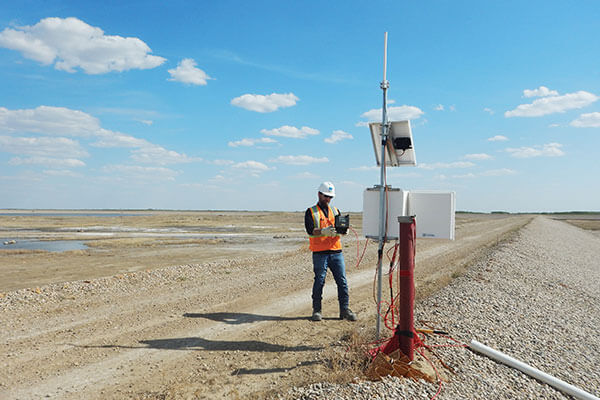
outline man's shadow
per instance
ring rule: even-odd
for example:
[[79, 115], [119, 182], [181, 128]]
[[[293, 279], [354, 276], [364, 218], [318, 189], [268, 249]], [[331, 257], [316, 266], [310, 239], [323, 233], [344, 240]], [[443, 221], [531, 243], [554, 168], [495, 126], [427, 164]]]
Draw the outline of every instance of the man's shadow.
[[[283, 321], [306, 320], [310, 320], [310, 317], [289, 317], [277, 316], [263, 315], [244, 313], [222, 312], [217, 312], [215, 313], [187, 313], [183, 314], [184, 317], [193, 318], [203, 318], [218, 322], [234, 325], [246, 324], [264, 321]], [[325, 319], [337, 319], [335, 318], [322, 318]]]
[[293, 346], [288, 346], [270, 343], [254, 340], [228, 341], [222, 340], [210, 340], [197, 337], [187, 337], [183, 338], [177, 338], [144, 340], [138, 341], [150, 348], [172, 350], [193, 350], [216, 351], [237, 351], [270, 352], [286, 352], [317, 351], [322, 350], [323, 346], [307, 346], [303, 345]]
[[215, 340], [211, 340], [198, 337], [185, 337], [181, 338], [153, 339], [137, 341], [142, 346], [128, 345], [112, 345], [108, 344], [102, 345], [84, 345], [68, 344], [74, 347], [85, 348], [110, 348], [133, 349], [141, 349], [148, 348], [166, 350], [208, 351], [230, 351], [275, 352], [291, 352], [314, 351], [324, 350], [322, 346], [307, 346], [303, 345], [293, 346], [280, 345], [256, 340], [241, 340], [237, 341]]

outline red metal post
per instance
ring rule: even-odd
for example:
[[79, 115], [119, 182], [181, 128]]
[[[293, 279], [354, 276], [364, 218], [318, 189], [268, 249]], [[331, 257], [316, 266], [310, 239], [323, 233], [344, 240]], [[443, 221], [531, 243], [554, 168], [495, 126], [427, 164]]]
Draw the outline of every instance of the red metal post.
[[412, 361], [414, 357], [414, 299], [415, 295], [414, 276], [414, 267], [416, 236], [416, 225], [414, 216], [398, 218], [400, 226], [399, 233], [399, 295], [398, 299], [399, 315], [399, 323], [396, 329], [395, 336], [398, 337], [400, 351]]

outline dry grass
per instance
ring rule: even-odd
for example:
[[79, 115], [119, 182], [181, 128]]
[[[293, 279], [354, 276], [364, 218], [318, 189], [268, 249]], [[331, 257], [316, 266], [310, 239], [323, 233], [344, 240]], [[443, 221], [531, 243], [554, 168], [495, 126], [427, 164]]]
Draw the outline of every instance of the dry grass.
[[375, 336], [375, 328], [356, 325], [354, 329], [343, 332], [339, 340], [321, 352], [317, 357], [316, 362], [325, 369], [319, 374], [299, 375], [285, 388], [280, 387], [275, 389], [252, 393], [248, 398], [252, 400], [264, 399], [291, 400], [297, 399], [292, 393], [286, 391], [291, 387], [301, 387], [310, 385], [316, 382], [324, 382], [336, 384], [344, 384], [366, 379], [365, 372], [370, 362], [370, 358], [367, 353], [370, 348], [369, 344]]
[[340, 340], [338, 345], [328, 348], [323, 355], [324, 361], [329, 370], [327, 375], [324, 381], [331, 383], [341, 384], [353, 382], [358, 378], [361, 379], [365, 377], [364, 373], [370, 362], [370, 358], [367, 353], [370, 348], [368, 343], [372, 342], [375, 333], [373, 329], [365, 329], [355, 328], [354, 330], [344, 333]]
[[21, 249], [2, 249], [2, 255], [10, 256], [21, 255], [47, 254], [47, 252], [43, 250]]

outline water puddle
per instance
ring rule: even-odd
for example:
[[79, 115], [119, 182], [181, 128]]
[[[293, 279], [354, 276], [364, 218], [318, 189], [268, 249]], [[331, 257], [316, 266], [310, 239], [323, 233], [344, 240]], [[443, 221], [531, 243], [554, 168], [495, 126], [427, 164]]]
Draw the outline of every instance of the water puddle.
[[89, 248], [85, 245], [83, 241], [75, 240], [51, 240], [47, 241], [28, 239], [18, 239], [0, 238], [0, 251], [5, 250], [40, 250], [52, 252], [61, 252], [75, 250], [84, 250]]

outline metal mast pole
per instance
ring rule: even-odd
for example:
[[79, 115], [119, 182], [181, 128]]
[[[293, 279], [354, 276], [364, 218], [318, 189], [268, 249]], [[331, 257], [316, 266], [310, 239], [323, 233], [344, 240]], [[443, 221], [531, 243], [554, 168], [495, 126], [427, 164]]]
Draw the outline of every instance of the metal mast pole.
[[378, 279], [377, 286], [377, 325], [376, 323], [377, 340], [380, 340], [381, 313], [382, 291], [382, 272], [383, 248], [385, 243], [387, 230], [386, 209], [385, 167], [386, 169], [385, 153], [388, 137], [387, 102], [387, 90], [389, 87], [389, 83], [386, 79], [387, 57], [387, 39], [388, 33], [385, 31], [384, 47], [383, 80], [380, 85], [383, 92], [383, 98], [381, 134], [382, 143], [381, 144], [381, 151], [380, 188], [380, 202], [379, 225], [379, 241], [378, 256], [377, 275]]

